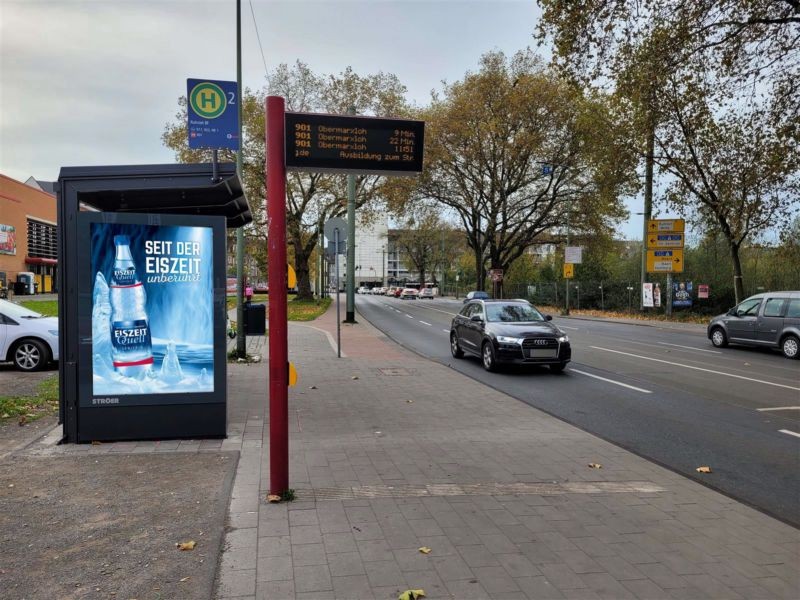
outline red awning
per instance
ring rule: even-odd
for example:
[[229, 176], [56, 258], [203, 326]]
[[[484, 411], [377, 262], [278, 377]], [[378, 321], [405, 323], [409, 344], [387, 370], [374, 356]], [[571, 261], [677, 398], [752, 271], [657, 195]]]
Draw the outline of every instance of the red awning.
[[26, 256], [25, 260], [26, 264], [51, 265], [58, 265], [58, 259], [43, 258], [39, 257], [32, 257]]

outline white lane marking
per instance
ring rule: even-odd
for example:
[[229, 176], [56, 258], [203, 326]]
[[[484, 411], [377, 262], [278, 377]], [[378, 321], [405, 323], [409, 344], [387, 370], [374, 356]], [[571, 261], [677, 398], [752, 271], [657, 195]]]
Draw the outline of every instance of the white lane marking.
[[796, 410], [800, 410], [800, 406], [786, 406], [782, 407], [777, 407], [763, 408], [755, 409], [760, 412], [771, 411]]
[[428, 326], [432, 326], [431, 324], [424, 321], [422, 321], [420, 320], [421, 323]]
[[451, 312], [442, 310], [428, 306], [424, 306], [421, 304], [418, 306], [427, 310], [431, 310], [442, 313], [447, 314], [452, 316], [456, 316], [458, 313]]
[[450, 330], [446, 329], [442, 329], [442, 331], [449, 334], [450, 332]]
[[703, 349], [682, 345], [663, 342], [657, 342], [658, 344], [688, 349], [691, 350], [705, 352], [709, 353], [722, 354], [722, 352], [713, 350]]
[[784, 429], [780, 429], [779, 432], [790, 435], [800, 438], [800, 433]]
[[637, 387], [617, 381], [609, 379], [596, 375], [587, 372], [581, 371], [570, 367], [570, 372], [574, 372], [607, 382], [613, 384], [628, 388], [637, 391], [648, 394], [652, 393], [652, 391]]
[[680, 367], [721, 375], [782, 388], [798, 391], [800, 391], [800, 387], [796, 387], [757, 379], [724, 372], [664, 360], [634, 354], [595, 346], [590, 346], [590, 348], [633, 357]]
[[409, 318], [413, 319], [414, 317], [412, 315], [408, 314], [404, 315], [408, 318]]
[[580, 328], [576, 327], [567, 326], [560, 324], [557, 326], [564, 329], [577, 330]]
[[395, 312], [399, 313], [403, 312], [397, 309], [392, 309], [396, 311]]

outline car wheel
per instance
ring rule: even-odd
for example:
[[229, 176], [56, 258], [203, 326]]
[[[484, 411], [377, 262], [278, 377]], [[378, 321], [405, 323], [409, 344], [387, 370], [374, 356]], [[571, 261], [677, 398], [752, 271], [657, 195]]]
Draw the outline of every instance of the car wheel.
[[23, 340], [14, 348], [13, 355], [13, 361], [17, 369], [24, 371], [34, 371], [41, 370], [46, 364], [48, 360], [48, 351], [44, 344], [37, 340]]
[[728, 344], [727, 338], [724, 331], [721, 327], [715, 327], [711, 333], [711, 341], [714, 347], [723, 348], [727, 346]]
[[497, 368], [494, 351], [492, 342], [484, 342], [482, 349], [482, 360], [483, 366], [487, 371], [491, 372], [496, 371]]
[[557, 364], [553, 364], [549, 365], [549, 368], [552, 373], [559, 373], [563, 372], [566, 366], [566, 363], [559, 363]]
[[461, 350], [458, 341], [457, 335], [455, 332], [451, 332], [450, 339], [450, 345], [451, 353], [454, 358], [463, 358], [464, 354], [463, 350]]
[[793, 359], [800, 358], [800, 341], [795, 335], [788, 335], [783, 340], [781, 344], [781, 349], [783, 354], [786, 358]]

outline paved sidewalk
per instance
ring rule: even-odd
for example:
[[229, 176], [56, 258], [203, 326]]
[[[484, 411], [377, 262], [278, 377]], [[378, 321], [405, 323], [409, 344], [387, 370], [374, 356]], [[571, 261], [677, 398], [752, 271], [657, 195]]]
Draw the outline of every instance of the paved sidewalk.
[[323, 317], [309, 324], [290, 324], [289, 355], [299, 370], [299, 386], [290, 389], [290, 484], [298, 494], [294, 503], [266, 504], [269, 481], [268, 421], [264, 412], [266, 365], [238, 369], [230, 382], [232, 436], [220, 446], [240, 446], [241, 453], [229, 511], [229, 530], [218, 574], [217, 598], [394, 598], [408, 588], [424, 588], [427, 598], [794, 598], [800, 596], [800, 534], [797, 530], [437, 364], [425, 360], [391, 342], [359, 316], [359, 325], [341, 327], [344, 357], [338, 359], [332, 345], [336, 335], [334, 306]]

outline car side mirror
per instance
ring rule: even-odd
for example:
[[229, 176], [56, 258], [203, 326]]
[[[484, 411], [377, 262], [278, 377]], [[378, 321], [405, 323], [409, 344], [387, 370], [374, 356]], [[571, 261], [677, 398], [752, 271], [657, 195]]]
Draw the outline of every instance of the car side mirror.
[[550, 321], [552, 320], [552, 316], [548, 314], [549, 315], [545, 315], [544, 317], [546, 321]]
[[732, 307], [727, 313], [727, 315], [731, 316], [735, 316], [736, 314], [736, 307]]
[[471, 321], [474, 322], [483, 322], [483, 318], [479, 315], [474, 315], [471, 317]]

